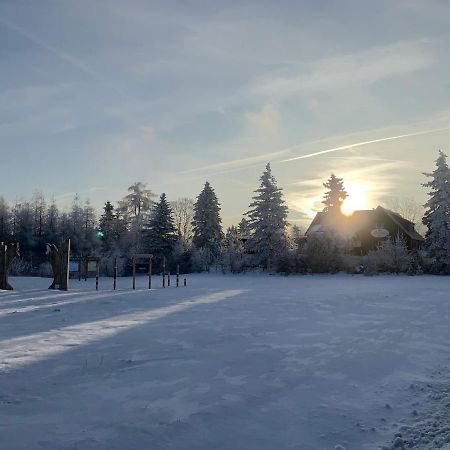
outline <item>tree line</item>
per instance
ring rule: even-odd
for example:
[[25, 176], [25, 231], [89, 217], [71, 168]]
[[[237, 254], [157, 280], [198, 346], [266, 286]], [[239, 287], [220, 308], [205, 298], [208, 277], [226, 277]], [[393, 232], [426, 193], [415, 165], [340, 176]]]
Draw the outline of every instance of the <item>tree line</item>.
[[[118, 256], [120, 275], [129, 275], [131, 258], [136, 253], [153, 253], [155, 268], [165, 259], [170, 269], [180, 263], [184, 272], [209, 270], [214, 267], [233, 272], [258, 268], [288, 272], [332, 272], [342, 270], [353, 271], [356, 263], [350, 256], [349, 240], [331, 230], [312, 236], [305, 240], [299, 228], [288, 223], [288, 209], [283, 198], [283, 192], [272, 173], [271, 166], [267, 163], [248, 210], [239, 223], [223, 231], [220, 204], [213, 187], [207, 182], [195, 200], [184, 197], [170, 202], [164, 193], [157, 197], [145, 183], [137, 182], [130, 186], [126, 195], [115, 204], [107, 200], [100, 217], [96, 217], [95, 210], [89, 201], [81, 202], [79, 196], [75, 196], [69, 211], [61, 211], [54, 200], [49, 202], [37, 191], [30, 200], [16, 201], [12, 206], [0, 196], [0, 242], [19, 242], [21, 255], [14, 267], [15, 274], [43, 275], [48, 269], [45, 253], [45, 244], [71, 239], [72, 253], [75, 257], [94, 256], [100, 258], [102, 273], [110, 274], [111, 257]], [[395, 237], [382, 243], [379, 249], [367, 255], [364, 264], [369, 272], [386, 271], [400, 272], [425, 269], [435, 273], [450, 273], [450, 174], [446, 155], [440, 151], [434, 172], [425, 174], [430, 180], [422, 185], [430, 189], [423, 222], [426, 227], [426, 248], [428, 252], [428, 265], [415, 254], [410, 253], [402, 240]], [[324, 184], [323, 212], [338, 213], [347, 196], [343, 180], [332, 174]]]

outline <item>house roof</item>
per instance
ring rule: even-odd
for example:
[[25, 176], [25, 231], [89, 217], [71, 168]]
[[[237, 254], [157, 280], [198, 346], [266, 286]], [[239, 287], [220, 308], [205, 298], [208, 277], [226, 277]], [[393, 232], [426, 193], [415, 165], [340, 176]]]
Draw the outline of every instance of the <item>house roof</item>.
[[424, 238], [414, 229], [414, 223], [404, 218], [399, 214], [380, 206], [375, 209], [369, 210], [357, 210], [350, 216], [339, 215], [338, 216], [324, 212], [318, 212], [308, 228], [305, 234], [316, 232], [328, 228], [333, 228], [339, 231], [352, 234], [372, 224], [376, 220], [376, 216], [381, 212], [388, 216], [401, 230], [413, 240], [424, 241]]

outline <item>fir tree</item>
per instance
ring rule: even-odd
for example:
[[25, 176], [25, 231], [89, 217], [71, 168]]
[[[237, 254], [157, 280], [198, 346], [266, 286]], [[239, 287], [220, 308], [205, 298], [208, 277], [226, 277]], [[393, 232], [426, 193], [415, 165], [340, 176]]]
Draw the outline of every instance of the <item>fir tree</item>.
[[240, 236], [244, 239], [248, 238], [250, 234], [250, 230], [248, 222], [249, 221], [244, 218], [243, 217], [239, 223], [238, 228], [238, 229]]
[[220, 212], [220, 205], [214, 190], [207, 181], [202, 191], [199, 195], [194, 206], [193, 229], [193, 242], [195, 247], [209, 253], [209, 263], [212, 263], [215, 258], [219, 255], [223, 233], [222, 232]]
[[322, 185], [328, 190], [325, 194], [322, 203], [325, 205], [324, 212], [340, 212], [342, 204], [348, 195], [346, 191], [343, 183], [343, 179], [335, 176], [335, 174], [331, 174], [330, 178]]
[[286, 240], [285, 232], [287, 224], [287, 208], [284, 203], [282, 196], [282, 189], [278, 188], [276, 181], [271, 172], [270, 164], [266, 164], [266, 168], [261, 177], [261, 186], [254, 192], [257, 194], [250, 205], [251, 210], [245, 214], [248, 216], [248, 225], [251, 235], [247, 243], [248, 248], [255, 253], [259, 264], [263, 264], [264, 267], [270, 268], [271, 263], [277, 254], [285, 248]]
[[117, 238], [116, 215], [114, 211], [114, 206], [108, 200], [103, 207], [104, 212], [101, 216], [99, 222], [98, 234], [102, 241], [105, 250], [109, 250], [111, 247], [113, 241]]
[[425, 205], [426, 211], [423, 220], [428, 229], [426, 235], [426, 247], [434, 261], [434, 270], [439, 273], [450, 273], [450, 173], [447, 161], [447, 155], [439, 150], [439, 156], [436, 162], [436, 169], [431, 173], [425, 173], [423, 174], [432, 179], [422, 185], [431, 189], [429, 193], [429, 199]]
[[157, 202], [153, 208], [152, 216], [148, 224], [148, 228], [144, 231], [144, 247], [157, 258], [165, 257], [169, 258], [176, 242], [176, 229], [174, 225], [174, 221], [172, 215], [172, 211], [166, 198], [166, 194], [161, 194], [159, 202]]

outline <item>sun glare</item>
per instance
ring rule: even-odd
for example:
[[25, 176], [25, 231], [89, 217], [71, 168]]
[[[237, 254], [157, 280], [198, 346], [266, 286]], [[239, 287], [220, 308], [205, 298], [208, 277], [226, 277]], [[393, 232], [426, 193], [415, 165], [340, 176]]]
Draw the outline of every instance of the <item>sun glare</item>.
[[342, 213], [348, 216], [352, 215], [356, 210], [360, 210], [367, 209], [368, 205], [367, 198], [363, 189], [359, 186], [356, 186], [349, 190], [349, 194], [343, 203], [341, 207]]

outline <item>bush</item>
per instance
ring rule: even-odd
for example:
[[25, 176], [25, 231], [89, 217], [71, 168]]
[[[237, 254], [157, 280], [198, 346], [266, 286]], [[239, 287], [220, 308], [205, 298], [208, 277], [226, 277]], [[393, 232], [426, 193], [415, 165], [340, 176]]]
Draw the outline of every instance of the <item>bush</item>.
[[33, 272], [33, 267], [31, 263], [20, 257], [16, 257], [12, 262], [10, 268], [10, 275], [13, 276], [18, 276], [31, 275]]
[[404, 240], [399, 236], [393, 240], [389, 239], [382, 242], [377, 250], [372, 251], [364, 258], [365, 272], [367, 274], [383, 273], [411, 273], [413, 270], [413, 264], [414, 260], [412, 254], [408, 249]]
[[192, 269], [194, 272], [198, 272], [209, 271], [210, 267], [211, 257], [211, 253], [206, 249], [197, 249], [193, 251], [192, 258], [191, 257]]
[[331, 231], [320, 232], [309, 235], [306, 244], [303, 249], [302, 254], [303, 260], [309, 272], [318, 273], [335, 273], [342, 270], [346, 270], [345, 257], [349, 252], [349, 245], [348, 241], [335, 232]]

